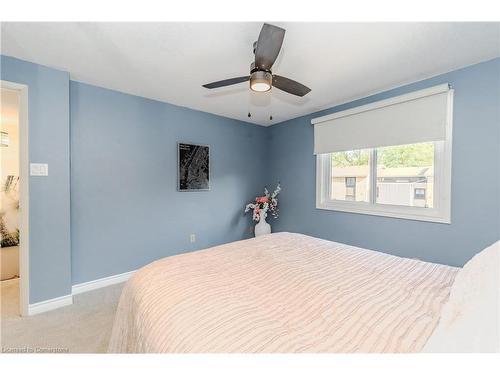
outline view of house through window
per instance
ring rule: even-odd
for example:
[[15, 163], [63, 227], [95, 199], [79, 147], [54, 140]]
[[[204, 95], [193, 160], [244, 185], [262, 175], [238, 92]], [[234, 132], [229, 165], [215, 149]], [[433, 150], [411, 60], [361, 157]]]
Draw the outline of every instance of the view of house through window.
[[366, 202], [370, 202], [370, 150], [355, 150], [351, 151], [337, 152], [331, 154], [331, 168], [332, 166], [331, 176], [332, 180], [330, 194], [331, 199], [336, 200], [345, 200]]
[[[345, 201], [370, 202], [392, 205], [433, 208], [434, 167], [434, 142], [385, 147], [373, 149], [356, 150], [331, 153], [331, 170], [330, 199]], [[371, 177], [370, 173], [376, 159], [376, 175]], [[370, 188], [373, 184], [376, 189], [374, 197], [372, 199]]]
[[376, 203], [385, 204], [419, 207], [433, 208], [434, 154], [434, 145], [432, 142], [380, 148], [376, 149], [377, 155]]

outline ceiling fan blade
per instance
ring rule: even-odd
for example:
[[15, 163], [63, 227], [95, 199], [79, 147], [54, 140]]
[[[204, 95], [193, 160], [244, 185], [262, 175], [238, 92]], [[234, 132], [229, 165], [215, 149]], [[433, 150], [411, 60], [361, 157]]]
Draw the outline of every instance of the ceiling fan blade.
[[302, 97], [311, 91], [311, 89], [304, 85], [300, 83], [285, 77], [277, 75], [273, 75], [272, 84], [275, 87], [286, 92], [297, 96]]
[[227, 86], [243, 82], [248, 81], [250, 77], [248, 76], [241, 76], [243, 77], [239, 77], [218, 81], [214, 82], [202, 85], [202, 86], [206, 88], [211, 89]]
[[276, 59], [280, 51], [283, 41], [285, 33], [285, 29], [269, 24], [264, 24], [259, 35], [255, 51], [255, 67], [266, 70], [270, 70]]

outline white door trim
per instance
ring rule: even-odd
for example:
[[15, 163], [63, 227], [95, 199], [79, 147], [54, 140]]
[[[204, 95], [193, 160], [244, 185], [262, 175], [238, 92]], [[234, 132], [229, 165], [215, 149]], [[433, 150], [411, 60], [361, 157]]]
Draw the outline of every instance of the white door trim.
[[19, 227], [20, 233], [19, 256], [19, 267], [20, 279], [19, 283], [20, 293], [20, 309], [22, 317], [30, 315], [29, 296], [29, 141], [28, 98], [28, 85], [1, 80], [0, 85], [3, 88], [17, 91], [20, 95], [19, 110], [19, 146], [20, 150], [19, 159], [19, 172], [20, 182], [19, 201], [20, 205], [19, 212]]

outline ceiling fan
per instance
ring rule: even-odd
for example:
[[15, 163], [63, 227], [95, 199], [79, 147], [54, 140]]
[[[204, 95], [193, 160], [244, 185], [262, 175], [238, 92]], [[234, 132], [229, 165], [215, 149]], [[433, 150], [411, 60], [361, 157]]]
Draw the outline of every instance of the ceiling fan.
[[257, 92], [265, 92], [270, 90], [273, 86], [288, 93], [301, 97], [309, 93], [311, 89], [300, 83], [285, 77], [278, 75], [272, 73], [271, 69], [280, 51], [283, 41], [285, 33], [285, 29], [265, 23], [262, 28], [258, 39], [253, 45], [253, 50], [255, 57], [255, 61], [251, 63], [250, 70], [250, 75], [232, 78], [203, 85], [203, 87], [210, 89], [218, 88], [248, 81], [250, 81], [250, 89]]

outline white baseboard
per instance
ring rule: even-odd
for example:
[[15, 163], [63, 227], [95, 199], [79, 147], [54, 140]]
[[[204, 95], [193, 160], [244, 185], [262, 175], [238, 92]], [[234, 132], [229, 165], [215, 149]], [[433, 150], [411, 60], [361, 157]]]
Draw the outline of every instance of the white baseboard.
[[75, 295], [86, 292], [101, 288], [120, 283], [127, 281], [136, 271], [136, 270], [124, 273], [107, 277], [78, 284], [72, 286], [72, 294]]
[[103, 278], [78, 284], [72, 286], [72, 294], [51, 299], [28, 305], [28, 315], [33, 315], [45, 312], [73, 304], [73, 295], [87, 292], [120, 283], [127, 281], [136, 271], [136, 270], [124, 273]]
[[70, 305], [73, 303], [73, 295], [67, 295], [47, 300], [32, 304], [29, 304], [28, 309], [28, 315], [33, 315], [45, 312], [56, 309], [62, 307]]

